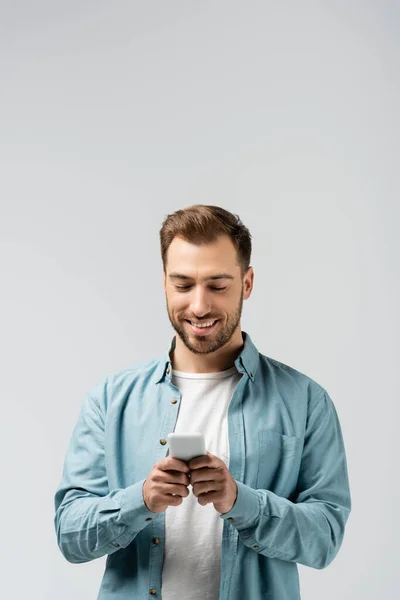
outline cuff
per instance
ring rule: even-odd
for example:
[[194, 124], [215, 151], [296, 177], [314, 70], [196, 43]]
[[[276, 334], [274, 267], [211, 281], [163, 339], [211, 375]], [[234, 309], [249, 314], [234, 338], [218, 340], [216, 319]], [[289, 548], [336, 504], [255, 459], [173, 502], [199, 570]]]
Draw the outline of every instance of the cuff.
[[120, 491], [120, 511], [119, 518], [129, 529], [139, 531], [145, 527], [157, 514], [149, 510], [144, 502], [143, 493], [143, 486], [145, 478], [134, 484]]
[[249, 527], [258, 520], [261, 510], [259, 498], [257, 491], [239, 481], [235, 480], [238, 488], [236, 501], [230, 511], [226, 513], [220, 514], [220, 517], [227, 520], [239, 530]]

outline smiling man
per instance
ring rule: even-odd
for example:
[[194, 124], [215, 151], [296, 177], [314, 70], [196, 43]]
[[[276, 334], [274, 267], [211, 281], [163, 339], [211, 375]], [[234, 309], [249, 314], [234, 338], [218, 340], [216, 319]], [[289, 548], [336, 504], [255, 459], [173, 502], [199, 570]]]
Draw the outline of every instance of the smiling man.
[[[320, 570], [330, 564], [340, 550], [351, 503], [344, 443], [336, 409], [327, 391], [310, 377], [259, 352], [247, 332], [241, 330], [242, 302], [250, 297], [254, 282], [254, 270], [250, 265], [252, 236], [237, 216], [217, 206], [195, 205], [166, 216], [160, 232], [164, 290], [169, 320], [176, 334], [164, 355], [106, 377], [86, 395], [66, 456], [62, 480], [55, 496], [55, 526], [60, 549], [69, 562], [78, 563], [108, 556], [98, 599], [103, 600], [159, 597], [165, 600], [241, 600], [245, 599], [300, 600], [297, 562]], [[165, 438], [172, 432], [204, 432], [208, 453], [187, 463], [169, 456]]]
[[225, 234], [206, 244], [196, 245], [177, 235], [169, 245], [167, 274], [164, 270], [164, 289], [166, 294], [168, 315], [171, 323], [177, 334], [173, 365], [175, 369], [197, 372], [218, 372], [232, 366], [238, 350], [242, 349], [243, 341], [240, 326], [243, 300], [249, 297], [252, 290], [254, 274], [252, 266], [245, 271], [238, 262], [237, 251], [230, 237]]

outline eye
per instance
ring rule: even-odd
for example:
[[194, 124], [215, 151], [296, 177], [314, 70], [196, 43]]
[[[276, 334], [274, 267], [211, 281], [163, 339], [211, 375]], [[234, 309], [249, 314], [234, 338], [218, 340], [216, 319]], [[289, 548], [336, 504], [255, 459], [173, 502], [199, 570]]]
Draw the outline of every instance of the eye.
[[[183, 292], [186, 291], [192, 287], [190, 286], [176, 286], [176, 289]], [[220, 287], [210, 286], [210, 290], [211, 289], [215, 291], [222, 291], [228, 288], [226, 287]]]

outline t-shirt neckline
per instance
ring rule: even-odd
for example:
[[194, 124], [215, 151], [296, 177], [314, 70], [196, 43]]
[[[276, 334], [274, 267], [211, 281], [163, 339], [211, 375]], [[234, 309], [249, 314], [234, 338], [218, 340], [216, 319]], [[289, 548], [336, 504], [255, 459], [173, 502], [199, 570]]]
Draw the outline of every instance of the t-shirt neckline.
[[228, 377], [232, 375], [237, 372], [236, 365], [226, 370], [218, 372], [202, 373], [183, 372], [172, 369], [172, 375], [180, 378], [191, 379], [218, 379]]

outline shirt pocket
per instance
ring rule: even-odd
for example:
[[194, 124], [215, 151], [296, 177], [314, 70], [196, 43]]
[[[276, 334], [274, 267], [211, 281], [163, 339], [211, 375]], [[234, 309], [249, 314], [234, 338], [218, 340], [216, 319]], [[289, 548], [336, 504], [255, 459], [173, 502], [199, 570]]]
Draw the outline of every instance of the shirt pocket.
[[267, 489], [278, 495], [288, 498], [295, 491], [299, 473], [303, 444], [303, 439], [285, 434], [272, 430], [258, 430], [258, 462], [256, 482], [257, 489]]

